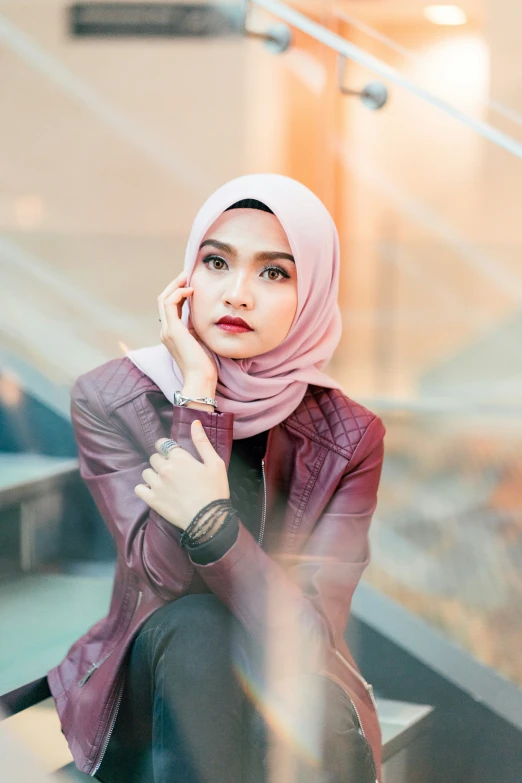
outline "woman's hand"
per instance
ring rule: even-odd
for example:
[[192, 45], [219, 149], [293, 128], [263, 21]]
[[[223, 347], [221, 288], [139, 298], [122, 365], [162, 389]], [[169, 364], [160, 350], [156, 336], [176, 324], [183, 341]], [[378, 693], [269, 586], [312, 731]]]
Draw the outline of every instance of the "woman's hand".
[[181, 313], [184, 299], [193, 294], [193, 287], [182, 287], [187, 278], [186, 272], [181, 272], [164, 290], [157, 299], [161, 325], [160, 338], [180, 369], [185, 383], [189, 378], [217, 383], [217, 367], [208, 349], [200, 341], [193, 327], [189, 316], [188, 328], [181, 320]]
[[195, 419], [192, 423], [191, 433], [192, 439], [203, 462], [201, 463], [181, 447], [170, 449], [166, 458], [159, 452], [161, 445], [167, 438], [163, 438], [154, 443], [159, 453], [151, 455], [150, 462], [152, 468], [146, 468], [141, 475], [147, 484], [138, 484], [133, 491], [154, 510], [169, 522], [184, 531], [198, 511], [213, 500], [229, 498], [230, 494], [226, 465], [214, 449], [199, 421]]

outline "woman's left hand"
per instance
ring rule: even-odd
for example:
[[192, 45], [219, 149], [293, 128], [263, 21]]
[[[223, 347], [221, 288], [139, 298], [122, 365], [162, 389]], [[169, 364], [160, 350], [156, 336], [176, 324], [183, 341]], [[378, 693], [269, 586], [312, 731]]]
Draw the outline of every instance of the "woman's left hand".
[[198, 511], [213, 500], [230, 497], [228, 478], [225, 462], [217, 453], [210, 442], [201, 423], [196, 419], [191, 426], [192, 439], [203, 462], [199, 461], [181, 447], [172, 448], [165, 458], [160, 451], [161, 444], [168, 438], [163, 438], [154, 443], [158, 452], [150, 457], [151, 468], [146, 468], [142, 474], [145, 484], [138, 484], [133, 490], [151, 508], [176, 527], [185, 530]]

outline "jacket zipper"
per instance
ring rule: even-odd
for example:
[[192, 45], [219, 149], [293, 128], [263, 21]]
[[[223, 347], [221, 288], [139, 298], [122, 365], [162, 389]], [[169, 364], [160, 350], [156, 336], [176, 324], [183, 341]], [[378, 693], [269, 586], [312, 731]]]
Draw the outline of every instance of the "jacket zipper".
[[106, 654], [103, 658], [96, 662], [91, 664], [89, 668], [82, 678], [78, 682], [78, 686], [81, 687], [88, 681], [96, 669], [100, 667], [108, 658], [115, 650], [111, 650], [110, 652]]
[[[114, 647], [111, 651], [106, 654], [103, 658], [96, 662], [92, 663], [88, 670], [84, 675], [78, 682], [78, 686], [81, 687], [89, 680], [92, 675], [110, 656], [114, 651]], [[134, 616], [140, 605], [143, 593], [140, 590], [138, 596], [138, 601], [132, 615], [131, 620]]]
[[339, 651], [335, 649], [334, 651], [337, 657], [344, 663], [363, 685], [368, 694], [375, 709], [377, 712], [377, 706], [374, 695], [373, 690], [373, 686], [365, 680], [363, 676], [359, 673]]
[[360, 716], [359, 712], [353, 700], [342, 686], [340, 682], [335, 678], [323, 671], [318, 673], [336, 683], [338, 687], [342, 687], [343, 692], [346, 694], [350, 701], [357, 717], [359, 726], [359, 730], [362, 736], [366, 739], [366, 737]]
[[266, 460], [262, 459], [261, 464], [262, 469], [263, 487], [263, 502], [262, 517], [259, 536], [258, 543], [261, 546], [264, 534], [266, 513], [267, 497], [266, 485], [265, 472], [265, 461]]
[[[357, 717], [359, 727], [359, 731], [363, 738], [367, 740], [360, 716], [359, 712], [353, 700], [349, 695], [343, 687], [343, 692], [347, 695]], [[340, 687], [342, 687], [337, 679], [322, 671], [318, 673], [334, 682]], [[348, 665], [350, 669], [353, 669], [344, 658], [342, 658]], [[378, 777], [376, 778], [375, 783], [379, 783]]]
[[[122, 699], [125, 679], [125, 673], [124, 671], [116, 702], [116, 707], [112, 718], [110, 727], [106, 738], [104, 742], [101, 755], [94, 769], [89, 774], [90, 776], [94, 776], [100, 767], [108, 745], [110, 738], [112, 734]], [[93, 672], [111, 655], [114, 650], [113, 649], [97, 663], [92, 665], [84, 677], [79, 684], [84, 680], [87, 681]], [[129, 623], [129, 626], [138, 610], [144, 593], [140, 590], [138, 594], [138, 599]]]
[[119, 690], [116, 702], [116, 708], [112, 719], [110, 728], [106, 738], [103, 745], [101, 756], [98, 761], [94, 769], [90, 772], [90, 776], [95, 776], [98, 770], [101, 765], [103, 759], [111, 736], [113, 731], [116, 720], [119, 710], [122, 698], [125, 679], [125, 671], [122, 677], [122, 681]]

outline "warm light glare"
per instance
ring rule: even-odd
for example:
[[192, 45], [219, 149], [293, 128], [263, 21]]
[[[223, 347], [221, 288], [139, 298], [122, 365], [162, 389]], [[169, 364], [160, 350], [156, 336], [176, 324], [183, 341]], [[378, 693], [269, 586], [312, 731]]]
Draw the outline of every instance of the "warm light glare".
[[7, 407], [14, 407], [20, 404], [22, 395], [22, 392], [20, 382], [17, 376], [13, 373], [9, 371], [4, 371], [0, 376], [0, 401]]
[[119, 347], [122, 352], [122, 353], [126, 355], [129, 350], [129, 347], [121, 340], [119, 340], [118, 343]]
[[44, 204], [42, 199], [37, 195], [28, 194], [19, 197], [14, 200], [13, 209], [16, 222], [20, 228], [28, 230], [34, 229], [40, 226], [44, 217]]
[[440, 25], [451, 25], [453, 26], [465, 24], [468, 20], [466, 14], [463, 9], [455, 5], [431, 5], [424, 8], [424, 16], [432, 23]]

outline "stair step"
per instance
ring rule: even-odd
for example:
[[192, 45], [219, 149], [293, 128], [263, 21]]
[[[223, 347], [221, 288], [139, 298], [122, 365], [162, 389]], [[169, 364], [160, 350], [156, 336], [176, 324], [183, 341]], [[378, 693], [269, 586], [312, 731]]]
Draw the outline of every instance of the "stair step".
[[22, 453], [0, 452], [0, 509], [19, 503], [50, 490], [62, 487], [65, 480], [78, 472], [78, 459], [55, 457], [31, 453]]

